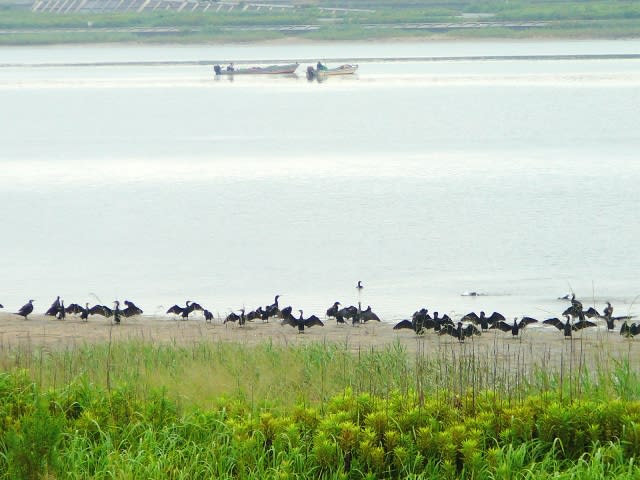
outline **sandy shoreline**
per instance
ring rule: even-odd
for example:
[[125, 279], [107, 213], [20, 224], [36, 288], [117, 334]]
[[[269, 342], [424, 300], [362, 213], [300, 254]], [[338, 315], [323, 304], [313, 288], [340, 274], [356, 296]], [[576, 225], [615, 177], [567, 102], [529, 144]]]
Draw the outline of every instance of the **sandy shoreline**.
[[221, 319], [206, 324], [202, 319], [176, 320], [169, 317], [138, 316], [124, 319], [120, 325], [112, 325], [110, 320], [95, 316], [84, 322], [79, 317], [69, 316], [63, 321], [40, 315], [31, 315], [27, 321], [12, 313], [0, 312], [0, 349], [6, 353], [16, 350], [45, 348], [66, 350], [109, 341], [110, 335], [113, 342], [136, 341], [187, 346], [203, 342], [235, 342], [247, 346], [256, 345], [268, 341], [280, 346], [290, 346], [324, 342], [342, 344], [355, 353], [360, 351], [379, 350], [400, 345], [410, 354], [431, 354], [450, 358], [459, 355], [473, 355], [481, 359], [508, 358], [529, 365], [559, 365], [563, 358], [584, 358], [587, 364], [595, 366], [611, 359], [627, 359], [634, 364], [640, 360], [640, 340], [623, 338], [616, 332], [607, 332], [603, 325], [577, 332], [572, 341], [564, 339], [561, 332], [549, 326], [528, 327], [520, 338], [514, 338], [509, 334], [494, 329], [461, 344], [451, 337], [437, 335], [431, 331], [419, 337], [409, 330], [393, 331], [393, 324], [385, 322], [370, 322], [361, 326], [337, 325], [334, 319], [325, 321], [325, 326], [308, 329], [300, 335], [295, 328], [280, 325], [279, 321], [251, 322], [242, 327], [235, 324], [222, 324]]

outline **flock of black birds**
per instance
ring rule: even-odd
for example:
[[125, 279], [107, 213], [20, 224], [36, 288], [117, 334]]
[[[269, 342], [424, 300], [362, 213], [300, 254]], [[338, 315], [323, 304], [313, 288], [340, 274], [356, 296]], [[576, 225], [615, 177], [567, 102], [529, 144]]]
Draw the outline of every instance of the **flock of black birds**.
[[[495, 329], [510, 333], [516, 338], [526, 326], [536, 323], [552, 326], [563, 332], [564, 338], [571, 338], [573, 332], [586, 328], [598, 326], [593, 320], [604, 320], [608, 331], [616, 330], [615, 322], [624, 321], [618, 333], [626, 337], [634, 337], [640, 333], [640, 324], [629, 324], [630, 316], [613, 316], [613, 307], [609, 301], [601, 314], [593, 306], [585, 310], [581, 302], [573, 295], [559, 298], [565, 300], [570, 300], [571, 304], [562, 314], [564, 321], [556, 317], [540, 320], [526, 316], [519, 318], [515, 317], [510, 324], [502, 314], [494, 311], [488, 318], [484, 311], [467, 313], [455, 322], [446, 314], [441, 317], [437, 311], [430, 315], [428, 309], [422, 308], [413, 314], [411, 320], [407, 319], [401, 321], [394, 326], [393, 330], [410, 329], [420, 336], [431, 330], [440, 335], [449, 335], [462, 342], [467, 338]], [[236, 322], [241, 326], [256, 320], [267, 322], [272, 318], [279, 318], [281, 325], [289, 325], [304, 333], [304, 329], [325, 324], [315, 315], [305, 318], [303, 310], [297, 310], [299, 315], [294, 317], [292, 307], [288, 306], [281, 309], [279, 305], [280, 295], [276, 295], [272, 304], [247, 312], [243, 307], [238, 313], [232, 312], [224, 319], [223, 323]], [[44, 314], [63, 321], [67, 314], [80, 316], [83, 321], [88, 321], [89, 316], [98, 315], [111, 319], [113, 323], [120, 324], [121, 319], [142, 314], [143, 310], [128, 300], [124, 300], [125, 309], [120, 309], [120, 301], [113, 301], [113, 309], [105, 305], [83, 306], [73, 303], [66, 307], [59, 295]], [[370, 306], [363, 310], [359, 301], [357, 307], [353, 305], [341, 308], [341, 303], [337, 301], [326, 310], [326, 318], [335, 318], [337, 325], [343, 325], [350, 321], [353, 326], [380, 319], [372, 310]], [[184, 307], [175, 304], [165, 312], [177, 316], [186, 321], [193, 312], [200, 311], [206, 322], [212, 322], [215, 315], [198, 303], [187, 300]], [[27, 318], [34, 310], [33, 300], [30, 300], [14, 314]], [[364, 288], [360, 280], [356, 286], [359, 291]]]
[[[243, 307], [238, 313], [232, 312], [224, 319], [223, 323], [236, 322], [242, 327], [248, 322], [259, 320], [266, 322], [275, 317], [281, 319], [281, 325], [289, 325], [297, 329], [300, 333], [304, 333], [304, 329], [316, 326], [324, 326], [323, 322], [315, 315], [305, 318], [303, 310], [298, 310], [299, 314], [296, 318], [293, 314], [293, 307], [289, 306], [281, 309], [279, 305], [280, 295], [276, 295], [272, 304], [264, 307], [260, 307], [247, 313]], [[87, 302], [84, 307], [74, 303], [66, 307], [63, 300], [58, 296], [45, 313], [46, 316], [52, 316], [59, 320], [64, 320], [67, 314], [80, 316], [83, 321], [88, 321], [89, 316], [98, 315], [112, 319], [113, 323], [120, 324], [122, 317], [129, 317], [142, 314], [144, 311], [128, 300], [123, 301], [127, 308], [120, 309], [120, 301], [113, 301], [114, 309], [104, 305], [95, 305], [90, 308]], [[327, 310], [327, 317], [334, 317], [338, 324], [345, 324], [348, 319], [355, 325], [372, 320], [380, 321], [379, 317], [372, 311], [370, 305], [366, 310], [362, 310], [361, 305], [338, 308], [341, 302], [335, 302], [333, 306]], [[183, 320], [188, 320], [190, 315], [197, 311], [201, 312], [206, 322], [212, 322], [214, 318], [213, 313], [195, 301], [187, 300], [184, 307], [176, 304], [169, 308], [165, 313], [177, 315]], [[23, 305], [15, 314], [26, 318], [34, 311], [33, 300], [29, 300], [27, 304]], [[358, 281], [356, 288], [360, 291], [363, 287], [362, 282]], [[0, 308], [4, 307], [0, 303]]]
[[[280, 295], [276, 295], [273, 304], [263, 307], [261, 306], [247, 313], [245, 309], [241, 309], [239, 314], [232, 312], [225, 319], [223, 323], [232, 322], [238, 322], [240, 326], [244, 326], [247, 321], [253, 321], [258, 319], [264, 322], [268, 322], [270, 318], [276, 317], [281, 319], [281, 325], [288, 325], [298, 329], [298, 333], [304, 333], [304, 328], [310, 328], [314, 326], [324, 326], [324, 323], [315, 315], [305, 318], [303, 310], [297, 310], [299, 314], [297, 317], [293, 315], [293, 307], [289, 306], [280, 309], [279, 302]], [[380, 321], [379, 317], [372, 311], [369, 305], [367, 309], [362, 310], [361, 305], [339, 308], [341, 302], [335, 302], [326, 312], [326, 318], [335, 318], [338, 324], [346, 324], [349, 319], [354, 326], [371, 320]], [[360, 281], [356, 288], [360, 289], [363, 288]]]
[[[127, 300], [123, 301], [126, 306], [124, 309], [120, 309], [120, 301], [113, 301], [114, 309], [104, 305], [95, 305], [90, 308], [87, 302], [83, 308], [80, 304], [73, 303], [65, 307], [63, 300], [58, 296], [45, 313], [45, 316], [52, 316], [59, 320], [64, 320], [67, 315], [79, 315], [83, 321], [88, 321], [89, 315], [100, 315], [106, 318], [111, 318], [114, 323], [120, 324], [122, 317], [129, 317], [142, 314], [143, 310], [136, 306], [133, 302]], [[30, 314], [34, 312], [33, 299], [30, 299], [27, 303], [20, 308], [15, 314], [21, 316], [26, 320]], [[0, 309], [4, 306], [0, 304]]]
[[562, 314], [566, 320], [563, 321], [556, 317], [540, 321], [531, 317], [525, 316], [519, 319], [515, 317], [512, 323], [508, 323], [503, 315], [494, 311], [488, 318], [483, 310], [478, 316], [475, 312], [469, 313], [460, 318], [456, 323], [447, 315], [440, 317], [438, 312], [434, 312], [432, 317], [425, 308], [415, 312], [410, 320], [406, 319], [393, 326], [394, 330], [411, 329], [418, 335], [422, 335], [431, 329], [440, 335], [450, 335], [462, 342], [467, 338], [489, 330], [498, 329], [504, 332], [509, 332], [516, 338], [523, 329], [529, 325], [540, 322], [544, 325], [550, 325], [563, 332], [564, 338], [571, 338], [574, 332], [585, 328], [598, 326], [593, 320], [602, 319], [606, 322], [607, 330], [612, 331], [616, 328], [615, 321], [624, 321], [620, 329], [620, 334], [627, 337], [632, 337], [640, 333], [640, 325], [633, 324], [629, 325], [628, 320], [632, 319], [630, 315], [613, 317], [613, 306], [608, 302], [602, 314], [592, 307], [585, 310], [573, 293], [570, 298], [560, 297], [571, 301], [571, 305]]

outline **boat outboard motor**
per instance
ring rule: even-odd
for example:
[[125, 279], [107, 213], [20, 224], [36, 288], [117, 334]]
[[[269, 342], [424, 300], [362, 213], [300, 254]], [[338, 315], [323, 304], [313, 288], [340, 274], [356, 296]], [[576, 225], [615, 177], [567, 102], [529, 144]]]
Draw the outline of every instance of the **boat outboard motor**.
[[311, 80], [313, 79], [315, 75], [315, 71], [313, 66], [308, 66], [306, 71], [306, 75], [309, 80]]
[[214, 68], [214, 72], [218, 75], [222, 74], [221, 73], [221, 69], [220, 65], [215, 65]]

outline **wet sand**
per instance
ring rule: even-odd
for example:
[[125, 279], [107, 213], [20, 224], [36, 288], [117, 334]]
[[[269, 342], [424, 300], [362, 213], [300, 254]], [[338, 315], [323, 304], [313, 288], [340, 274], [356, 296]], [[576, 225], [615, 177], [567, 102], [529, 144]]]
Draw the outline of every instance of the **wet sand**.
[[519, 338], [497, 330], [492, 330], [461, 343], [447, 335], [437, 335], [432, 330], [419, 337], [410, 330], [393, 331], [393, 323], [371, 322], [359, 326], [337, 325], [334, 319], [325, 320], [325, 326], [306, 329], [304, 335], [288, 325], [280, 325], [279, 320], [247, 322], [244, 328], [232, 323], [224, 324], [219, 318], [208, 324], [200, 316], [185, 321], [167, 317], [140, 316], [123, 319], [121, 325], [113, 325], [110, 320], [95, 315], [86, 322], [70, 314], [64, 321], [38, 314], [29, 316], [28, 320], [10, 313], [0, 312], [0, 347], [5, 353], [16, 349], [46, 347], [52, 349], [70, 349], [108, 341], [119, 342], [133, 340], [160, 344], [191, 345], [202, 342], [234, 342], [249, 346], [269, 341], [275, 345], [290, 346], [321, 342], [339, 343], [354, 352], [383, 349], [400, 345], [410, 354], [445, 356], [451, 358], [457, 355], [472, 355], [490, 362], [495, 358], [509, 360], [527, 365], [552, 366], [568, 359], [583, 359], [587, 365], [594, 367], [610, 360], [629, 359], [633, 366], [640, 360], [640, 339], [628, 339], [619, 335], [617, 330], [609, 333], [601, 320], [597, 327], [585, 329], [575, 333], [572, 340], [565, 339], [560, 331], [550, 326], [535, 325], [527, 327]]

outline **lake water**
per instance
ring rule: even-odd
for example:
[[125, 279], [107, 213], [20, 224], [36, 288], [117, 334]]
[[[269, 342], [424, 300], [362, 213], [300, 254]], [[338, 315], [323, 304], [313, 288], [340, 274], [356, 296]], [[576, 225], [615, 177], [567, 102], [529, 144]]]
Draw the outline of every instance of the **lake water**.
[[[572, 290], [585, 302], [602, 309], [605, 299], [613, 302], [617, 314], [640, 310], [635, 303], [640, 290], [638, 245], [640, 240], [640, 59], [439, 61], [441, 57], [503, 55], [610, 55], [640, 52], [640, 41], [540, 42], [473, 42], [315, 44], [248, 46], [121, 46], [0, 48], [0, 188], [1, 250], [0, 301], [11, 312], [33, 297], [40, 312], [59, 294], [68, 302], [107, 303], [117, 298], [133, 300], [151, 314], [190, 298], [225, 316], [231, 309], [269, 304], [278, 292], [283, 304], [321, 315], [336, 299], [347, 305], [362, 301], [390, 321], [405, 317], [422, 306], [442, 312], [500, 311], [507, 315], [556, 316], [567, 306], [555, 298]], [[361, 64], [357, 76], [308, 83], [301, 64], [297, 78], [240, 77], [215, 79], [210, 65], [175, 64], [179, 61], [298, 59], [342, 59]], [[464, 291], [479, 291], [487, 296], [463, 297]], [[359, 279], [366, 286], [359, 294], [354, 287]], [[82, 64], [116, 62], [109, 67]]]

